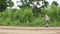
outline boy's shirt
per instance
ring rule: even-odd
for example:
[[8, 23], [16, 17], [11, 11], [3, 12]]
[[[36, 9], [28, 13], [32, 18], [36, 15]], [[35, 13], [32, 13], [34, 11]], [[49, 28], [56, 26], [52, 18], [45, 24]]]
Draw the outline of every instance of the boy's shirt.
[[49, 18], [46, 14], [46, 20], [49, 20]]

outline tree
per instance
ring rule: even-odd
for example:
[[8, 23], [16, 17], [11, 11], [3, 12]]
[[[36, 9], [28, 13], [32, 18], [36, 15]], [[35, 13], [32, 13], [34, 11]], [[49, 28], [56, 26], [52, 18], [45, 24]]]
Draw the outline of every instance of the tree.
[[0, 12], [1, 12], [6, 9], [7, 5], [6, 0], [0, 0]]
[[[19, 7], [22, 7], [23, 9], [27, 7], [30, 7], [30, 4], [32, 4], [32, 11], [35, 15], [39, 15], [37, 14], [42, 13], [42, 9], [40, 9], [46, 7], [46, 9], [49, 3], [47, 1], [43, 0], [23, 0], [25, 1], [21, 0], [21, 1], [23, 5]], [[42, 6], [38, 8], [37, 6], [38, 5], [40, 6], [41, 4], [39, 2], [40, 1], [44, 2], [42, 4], [45, 4], [43, 5]], [[37, 3], [37, 5], [36, 4], [35, 6], [33, 2], [36, 1]], [[27, 2], [28, 1], [30, 2]], [[24, 2], [25, 2], [25, 3], [24, 4]]]
[[48, 7], [49, 4], [48, 1], [42, 0], [44, 5], [41, 6], [41, 8], [45, 8], [44, 9]]
[[10, 8], [11, 7], [15, 4], [10, 0], [7, 2], [7, 4]]
[[44, 1], [44, 7], [47, 7], [49, 3], [46, 1]]
[[57, 1], [53, 1], [52, 4], [53, 5], [58, 6], [58, 5]]

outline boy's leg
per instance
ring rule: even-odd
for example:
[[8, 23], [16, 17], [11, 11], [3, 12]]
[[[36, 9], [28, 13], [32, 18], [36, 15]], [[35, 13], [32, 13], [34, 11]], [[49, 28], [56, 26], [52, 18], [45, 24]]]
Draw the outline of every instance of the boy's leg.
[[46, 21], [46, 27], [50, 26], [49, 25], [48, 21]]

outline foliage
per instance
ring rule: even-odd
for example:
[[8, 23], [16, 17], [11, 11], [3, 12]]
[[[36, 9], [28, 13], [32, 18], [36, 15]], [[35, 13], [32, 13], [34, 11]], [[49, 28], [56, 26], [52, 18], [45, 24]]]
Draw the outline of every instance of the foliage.
[[7, 6], [6, 1], [7, 0], [0, 0], [0, 12], [1, 12], [6, 9]]
[[45, 17], [44, 13], [46, 13], [50, 18], [50, 20], [49, 25], [52, 26], [60, 26], [60, 7], [56, 7], [56, 6], [53, 8], [51, 7], [45, 10], [42, 10], [42, 13], [38, 14], [38, 16], [34, 16], [34, 15], [31, 8], [26, 8], [23, 10], [24, 9], [16, 10], [18, 9], [8, 10], [3, 11], [5, 12], [0, 12], [0, 25], [5, 25], [18, 26], [44, 26], [45, 24]]
[[13, 7], [14, 4], [11, 0], [7, 2], [8, 4], [7, 3], [8, 7]]
[[44, 7], [46, 7], [47, 8], [49, 3], [47, 2], [49, 1], [44, 1]]
[[53, 0], [52, 5], [58, 6], [59, 5], [55, 0], [54, 2]]
[[[1, 3], [0, 3], [0, 7], [1, 9], [0, 10], [2, 10], [2, 9], [5, 10], [3, 12], [0, 12], [0, 25], [10, 25], [10, 26], [44, 26], [46, 21], [45, 21], [45, 14], [47, 14], [49, 17], [50, 18], [49, 24], [50, 26], [60, 26], [60, 7], [57, 7], [57, 4], [55, 5], [55, 2], [54, 3], [52, 3], [53, 5], [50, 6], [49, 7], [47, 7], [48, 6], [48, 2], [46, 0], [45, 5], [40, 8], [34, 7], [34, 9], [32, 9], [31, 7], [28, 8], [27, 5], [30, 3], [27, 3], [27, 4], [22, 3], [24, 4], [24, 7], [22, 6], [24, 8], [22, 8], [18, 10], [17, 9], [6, 9], [6, 4], [4, 3], [5, 2], [5, 0], [2, 0], [0, 1]], [[46, 8], [44, 8], [45, 6]], [[32, 3], [32, 0], [31, 0]], [[4, 1], [4, 2], [1, 1]], [[12, 5], [11, 5], [12, 6]], [[5, 9], [6, 9], [6, 10]]]

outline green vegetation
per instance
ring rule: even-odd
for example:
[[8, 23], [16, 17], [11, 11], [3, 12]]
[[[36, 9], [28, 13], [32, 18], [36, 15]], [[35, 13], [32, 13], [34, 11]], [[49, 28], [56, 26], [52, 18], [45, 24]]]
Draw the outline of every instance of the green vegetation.
[[7, 0], [0, 0], [0, 12], [1, 12], [6, 9], [7, 6], [6, 1]]
[[15, 9], [13, 10], [5, 10], [4, 12], [0, 12], [0, 25], [4, 25], [17, 26], [44, 26], [45, 24], [45, 17], [44, 13], [48, 14], [50, 18], [49, 25], [52, 26], [60, 26], [60, 7], [53, 7], [55, 8], [50, 7], [49, 9], [43, 10], [42, 9], [42, 13], [39, 13], [38, 16], [34, 16], [34, 13], [33, 13], [31, 8], [25, 8], [24, 10], [20, 9], [20, 10]]
[[[28, 0], [31, 2], [29, 3], [28, 4], [25, 0], [26, 4], [24, 4], [22, 0], [21, 0], [23, 4], [22, 6], [18, 6], [22, 9], [6, 9], [7, 5], [8, 6], [12, 7], [13, 6], [13, 2], [10, 1], [9, 3], [8, 1], [9, 5], [6, 4], [6, 2], [4, 4], [3, 0], [0, 0], [1, 4], [0, 2], [0, 25], [2, 25], [6, 26], [4, 25], [9, 26], [44, 26], [46, 22], [45, 19], [45, 14], [47, 14], [48, 15], [50, 19], [49, 24], [51, 26], [60, 26], [60, 5], [58, 8], [58, 3], [55, 1], [53, 2], [51, 6], [48, 6], [49, 3], [46, 1], [44, 1], [44, 4], [46, 5], [44, 5], [39, 8], [36, 7], [36, 5], [33, 9], [28, 5], [32, 2], [32, 0]], [[39, 5], [39, 4], [40, 3], [36, 4]], [[2, 12], [1, 13], [1, 11], [2, 11]], [[5, 1], [6, 1], [6, 0], [5, 0]]]

